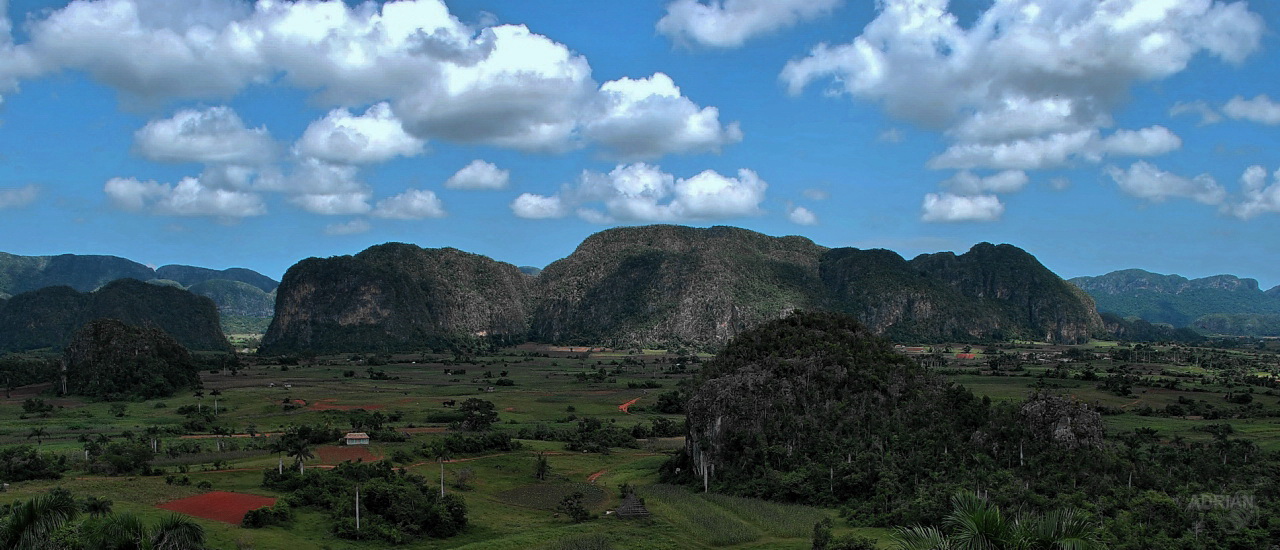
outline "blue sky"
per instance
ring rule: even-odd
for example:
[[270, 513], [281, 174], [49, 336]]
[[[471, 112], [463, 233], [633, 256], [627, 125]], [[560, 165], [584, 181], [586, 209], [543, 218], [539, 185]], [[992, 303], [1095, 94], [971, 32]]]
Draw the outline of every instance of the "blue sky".
[[1199, 0], [888, 0], [559, 1], [425, 0], [381, 3], [214, 0], [0, 0], [9, 24], [0, 27], [0, 248], [16, 254], [108, 253], [155, 265], [244, 266], [277, 278], [302, 257], [350, 254], [388, 240], [454, 247], [520, 265], [542, 266], [567, 255], [584, 237], [610, 226], [651, 223], [739, 226], [775, 235], [802, 234], [825, 246], [885, 247], [908, 257], [990, 241], [1020, 245], [1065, 278], [1133, 267], [1194, 277], [1225, 273], [1258, 278], [1265, 289], [1280, 282], [1280, 78], [1280, 4]]

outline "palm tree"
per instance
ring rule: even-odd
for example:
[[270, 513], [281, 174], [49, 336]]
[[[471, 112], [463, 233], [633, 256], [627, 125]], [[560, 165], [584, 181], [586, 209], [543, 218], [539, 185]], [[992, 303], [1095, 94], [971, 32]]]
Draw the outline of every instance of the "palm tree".
[[26, 435], [27, 439], [36, 438], [38, 446], [42, 445], [42, 439], [48, 435], [46, 428], [42, 427], [38, 427], [34, 428], [31, 428], [30, 432]]
[[94, 496], [90, 496], [83, 502], [82, 507], [83, 511], [93, 517], [99, 517], [111, 514], [113, 505], [113, 501], [109, 499], [101, 498]]
[[150, 532], [151, 550], [192, 550], [204, 548], [205, 540], [205, 533], [203, 527], [188, 517], [174, 513], [162, 518]]
[[16, 502], [0, 525], [0, 547], [18, 550], [34, 550], [47, 547], [51, 536], [55, 531], [75, 518], [78, 512], [78, 507], [68, 492], [55, 490], [23, 502]]
[[283, 455], [287, 450], [287, 446], [283, 436], [270, 442], [267, 447], [270, 452], [278, 455], [279, 462], [278, 465], [278, 473], [283, 474]]
[[1074, 509], [1063, 509], [1043, 515], [1005, 516], [996, 505], [979, 496], [971, 493], [960, 493], [952, 496], [952, 511], [944, 520], [945, 532], [934, 527], [918, 526], [896, 529], [890, 540], [900, 550], [1091, 550], [1103, 548], [1099, 536], [1099, 527]]
[[296, 460], [298, 464], [300, 474], [304, 473], [304, 461], [315, 457], [308, 442], [300, 437], [289, 438], [286, 444], [286, 451], [288, 455]]
[[174, 513], [163, 518], [155, 525], [149, 528], [138, 518], [131, 514], [119, 514], [96, 518], [86, 522], [83, 529], [85, 540], [89, 547], [110, 550], [199, 550], [204, 548], [205, 542], [204, 528], [188, 517]]

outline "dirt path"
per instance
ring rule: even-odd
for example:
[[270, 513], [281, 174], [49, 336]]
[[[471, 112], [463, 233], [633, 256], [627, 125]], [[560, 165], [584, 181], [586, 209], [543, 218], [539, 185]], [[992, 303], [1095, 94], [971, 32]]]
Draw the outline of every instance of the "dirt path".
[[629, 414], [629, 407], [633, 405], [639, 401], [640, 397], [637, 397], [618, 406], [619, 410], [625, 414]]
[[603, 475], [608, 471], [603, 469], [590, 475], [586, 480], [590, 483], [594, 483]]

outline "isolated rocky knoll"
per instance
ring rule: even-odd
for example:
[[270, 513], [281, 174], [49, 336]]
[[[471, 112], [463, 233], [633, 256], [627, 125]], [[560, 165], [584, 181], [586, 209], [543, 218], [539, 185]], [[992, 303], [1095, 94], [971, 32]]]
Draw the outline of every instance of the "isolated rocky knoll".
[[66, 346], [74, 333], [89, 322], [104, 318], [115, 319], [131, 325], [158, 328], [191, 350], [226, 351], [230, 348], [220, 327], [217, 309], [211, 300], [179, 288], [149, 284], [133, 279], [121, 279], [109, 283], [93, 292], [84, 293], [67, 286], [53, 286], [15, 295], [0, 306], [0, 351], [19, 351], [44, 348], [60, 349]]
[[774, 237], [734, 227], [697, 228], [659, 225], [610, 229], [590, 236], [569, 256], [550, 265], [535, 278], [511, 265], [451, 249], [426, 249], [404, 244], [379, 245], [354, 256], [304, 260], [289, 270], [278, 290], [277, 315], [262, 344], [265, 351], [410, 349], [477, 334], [564, 344], [714, 348], [744, 331], [797, 310], [831, 310], [852, 314], [878, 334], [920, 340], [1020, 337], [1072, 343], [1082, 341], [1103, 328], [1090, 298], [1043, 267], [1033, 256], [1013, 246], [981, 244], [964, 254], [938, 253], [907, 261], [887, 250], [829, 249], [802, 237]]
[[306, 259], [288, 269], [277, 292], [276, 314], [259, 349], [266, 353], [309, 350], [318, 352], [411, 349], [447, 345], [457, 338], [485, 336], [521, 341], [527, 337], [533, 278], [520, 272], [515, 266], [450, 248], [428, 249], [401, 243], [389, 243], [370, 248], [354, 256]]

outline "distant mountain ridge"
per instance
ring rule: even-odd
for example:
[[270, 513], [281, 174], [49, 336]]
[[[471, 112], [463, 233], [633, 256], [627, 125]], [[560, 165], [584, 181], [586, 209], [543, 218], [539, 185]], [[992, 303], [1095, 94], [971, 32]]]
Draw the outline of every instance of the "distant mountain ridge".
[[113, 256], [67, 254], [54, 256], [21, 256], [0, 252], [0, 298], [53, 286], [66, 286], [80, 292], [92, 292], [115, 280], [132, 279], [164, 285], [177, 286], [213, 299], [223, 316], [229, 320], [246, 319], [263, 327], [272, 316], [274, 305], [274, 291], [279, 283], [264, 275], [245, 268], [232, 268], [221, 270], [182, 265], [166, 265], [154, 270], [147, 266], [127, 259]]
[[745, 331], [798, 310], [832, 310], [853, 314], [877, 333], [920, 340], [1023, 338], [1075, 343], [1105, 329], [1088, 295], [1054, 275], [1028, 253], [1010, 245], [979, 244], [964, 254], [942, 253], [921, 256], [909, 261], [888, 250], [829, 249], [798, 236], [776, 237], [734, 227], [697, 228], [657, 225], [608, 229], [586, 238], [571, 255], [548, 266], [534, 278], [509, 264], [451, 249], [427, 249], [397, 243], [375, 246], [355, 256], [305, 260], [290, 268], [278, 290], [277, 315], [263, 342], [263, 350], [282, 352], [316, 349], [353, 351], [483, 334], [530, 338], [547, 343], [714, 348]]
[[52, 286], [18, 294], [0, 304], [0, 351], [21, 351], [43, 348], [60, 348], [66, 345], [74, 333], [83, 326], [98, 319], [109, 318], [140, 327], [154, 327], [162, 330], [191, 350], [226, 351], [230, 349], [219, 325], [219, 315], [212, 300], [178, 288], [144, 283], [135, 279], [118, 279], [90, 293], [82, 293], [68, 286]]
[[1094, 277], [1076, 277], [1068, 281], [1091, 294], [1099, 311], [1112, 313], [1122, 317], [1137, 317], [1152, 323], [1165, 323], [1178, 327], [1192, 326], [1216, 333], [1249, 335], [1232, 326], [1256, 326], [1236, 316], [1253, 319], [1257, 316], [1269, 316], [1280, 315], [1280, 286], [1263, 291], [1255, 279], [1237, 277], [1233, 275], [1218, 275], [1195, 279], [1154, 273], [1138, 269], [1126, 269]]

